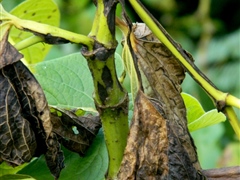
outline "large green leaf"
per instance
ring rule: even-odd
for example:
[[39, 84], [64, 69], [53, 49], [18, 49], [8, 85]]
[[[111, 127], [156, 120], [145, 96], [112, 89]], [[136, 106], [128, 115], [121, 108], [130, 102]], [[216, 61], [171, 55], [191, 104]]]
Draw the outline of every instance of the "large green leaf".
[[[11, 11], [10, 13], [22, 19], [32, 20], [34, 21], [43, 23], [55, 26], [59, 26], [60, 19], [60, 15], [59, 10], [56, 4], [53, 0], [26, 0]], [[46, 44], [40, 43], [39, 43], [32, 46], [21, 51], [24, 55], [24, 58], [28, 64], [36, 63], [42, 61], [50, 50], [51, 46]], [[10, 33], [10, 38], [13, 40], [14, 44], [19, 42], [33, 35], [32, 33], [26, 32], [21, 31], [15, 28], [13, 28]]]
[[200, 104], [197, 99], [190, 95], [185, 93], [180, 94], [182, 95], [187, 111], [188, 127], [190, 131], [194, 131], [202, 128], [216, 124], [222, 122], [226, 120], [226, 116], [222, 113], [217, 111], [216, 109], [205, 112]]
[[[100, 131], [93, 143], [90, 147], [85, 156], [81, 158], [77, 153], [73, 153], [65, 149], [64, 148], [65, 162], [65, 167], [61, 172], [59, 180], [69, 180], [67, 179], [76, 180], [91, 180], [91, 179], [95, 180], [99, 180], [103, 179], [108, 167], [108, 156], [104, 140], [102, 131]], [[17, 173], [21, 174], [25, 174], [29, 175], [38, 180], [53, 179], [47, 167], [43, 155], [37, 159]]]
[[93, 93], [93, 86], [92, 77], [87, 65], [87, 63], [83, 56], [79, 53], [74, 53], [74, 54], [48, 61], [46, 61], [36, 64], [33, 68], [35, 72], [35, 77], [37, 78], [43, 89], [47, 98], [49, 104], [55, 106], [65, 108], [81, 108], [87, 110], [94, 111], [95, 107], [94, 102], [92, 97]]

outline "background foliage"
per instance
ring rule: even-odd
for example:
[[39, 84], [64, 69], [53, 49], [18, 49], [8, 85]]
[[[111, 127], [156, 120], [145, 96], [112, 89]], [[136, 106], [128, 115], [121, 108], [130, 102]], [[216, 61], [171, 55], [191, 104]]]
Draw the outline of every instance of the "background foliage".
[[[228, 92], [240, 98], [240, 67], [239, 63], [240, 57], [240, 13], [239, 9], [240, 5], [240, 1], [236, 0], [201, 0], [197, 1], [183, 0], [142, 0], [151, 13], [157, 18], [171, 35], [177, 41], [188, 51], [192, 54], [198, 67], [209, 77], [220, 90]], [[229, 123], [227, 121], [222, 123], [199, 130], [192, 133], [198, 150], [201, 164], [204, 169], [234, 165], [240, 165], [240, 160], [238, 155], [239, 149], [239, 144]], [[88, 34], [90, 31], [95, 12], [95, 8], [91, 0], [55, 0], [59, 7], [61, 12], [61, 23], [60, 27], [77, 33]], [[195, 96], [201, 103], [205, 111], [213, 109], [214, 105], [205, 93], [188, 75], [183, 84], [183, 91]], [[68, 44], [62, 45], [54, 46], [46, 58], [46, 61], [51, 59], [60, 57], [75, 52], [80, 52], [79, 46]], [[3, 1], [3, 6], [9, 11], [23, 0], [15, 0], [13, 1]], [[142, 22], [130, 7], [128, 11], [133, 21], [138, 22]], [[121, 41], [121, 34], [119, 30], [117, 36]], [[119, 42], [118, 50], [120, 53], [121, 47]], [[240, 117], [239, 109], [236, 114]], [[39, 66], [36, 68], [44, 68], [44, 66]], [[73, 68], [71, 71], [75, 71]]]

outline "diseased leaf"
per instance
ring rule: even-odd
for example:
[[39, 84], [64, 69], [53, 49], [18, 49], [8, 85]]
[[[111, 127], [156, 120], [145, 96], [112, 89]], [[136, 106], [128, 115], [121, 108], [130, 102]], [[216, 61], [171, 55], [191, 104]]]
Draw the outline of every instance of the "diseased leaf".
[[146, 84], [142, 83], [144, 92], [140, 91], [135, 101], [134, 113], [127, 145], [119, 176], [121, 180], [126, 174], [128, 179], [140, 179], [140, 177], [146, 179], [200, 179], [204, 178], [200, 172], [201, 169], [198, 160], [195, 146], [187, 128], [187, 123], [185, 106], [180, 94], [181, 92], [181, 83], [185, 76], [185, 72], [183, 68], [169, 50], [160, 42], [156, 39], [144, 24], [137, 24], [132, 27], [133, 31], [128, 38], [130, 38], [128, 45], [133, 47], [132, 56], [137, 64], [136, 69], [141, 71], [141, 76], [146, 78], [147, 82], [152, 91], [146, 91]]
[[[5, 67], [12, 67], [11, 64], [16, 62], [22, 57], [10, 44], [7, 40], [8, 34], [7, 34], [0, 43], [1, 44], [0, 49], [1, 54], [0, 59], [1, 70], [0, 73], [0, 87], [1, 91], [0, 96], [0, 129], [1, 127], [0, 136], [0, 164], [2, 161], [6, 161], [11, 164], [16, 166], [30, 161], [35, 152], [37, 145], [35, 139], [34, 131], [30, 128], [30, 124], [27, 120], [21, 113], [21, 105], [25, 103], [18, 100], [17, 90], [15, 88], [12, 84], [10, 79], [5, 73]], [[21, 91], [21, 89], [18, 90]]]
[[133, 117], [127, 144], [124, 154], [124, 156], [118, 177], [118, 179], [192, 179], [201, 179], [201, 176], [192, 164], [189, 155], [185, 149], [183, 144], [178, 140], [178, 134], [174, 133], [174, 128], [171, 124], [170, 120], [168, 120], [161, 104], [158, 100], [154, 99], [148, 98], [143, 92], [139, 91], [135, 101], [134, 112], [134, 117]]
[[14, 63], [15, 62], [19, 61], [23, 56], [17, 51], [15, 49], [8, 41], [8, 31], [2, 36], [2, 40], [0, 42], [0, 69], [1, 69], [6, 66]]
[[148, 28], [143, 24], [140, 25], [136, 24], [135, 29], [136, 37], [136, 41], [131, 43], [135, 43], [136, 49], [135, 53], [138, 60], [140, 69], [143, 71], [154, 93], [149, 96], [159, 100], [163, 105], [163, 110], [166, 115], [166, 117], [169, 121], [170, 125], [173, 129], [173, 133], [178, 134], [179, 141], [182, 143], [185, 150], [189, 155], [192, 162], [196, 169], [200, 169], [194, 144], [192, 139], [188, 131], [187, 126], [186, 111], [185, 106], [180, 94], [181, 92], [181, 87], [180, 85], [183, 80], [185, 76], [185, 72], [182, 66], [178, 62], [169, 50], [160, 42], [150, 32], [146, 30]]
[[101, 126], [101, 124], [99, 116], [93, 116], [89, 114], [89, 115], [85, 117], [83, 116], [77, 116], [73, 111], [56, 109], [56, 108], [51, 107], [51, 119], [53, 126], [53, 131], [59, 136], [58, 139], [60, 139], [61, 144], [71, 151], [79, 153], [81, 156], [85, 154], [86, 150], [92, 143], [92, 142]]
[[[60, 13], [58, 8], [56, 4], [53, 0], [27, 0], [20, 4], [10, 12], [12, 14], [22, 19], [32, 20], [34, 21], [43, 23], [55, 26], [59, 26], [60, 18]], [[51, 45], [40, 43], [39, 43], [32, 46], [30, 47], [21, 51], [24, 55], [24, 58], [28, 64], [31, 64], [39, 62], [43, 60], [49, 51], [51, 47]], [[28, 32], [24, 32], [19, 30], [15, 28], [13, 28], [10, 33], [10, 38], [15, 42], [13, 43], [17, 43], [23, 40], [32, 36], [32, 33]]]
[[5, 161], [13, 165], [19, 165], [30, 161], [34, 156], [38, 156], [42, 154], [45, 154], [46, 161], [51, 172], [57, 179], [63, 166], [63, 155], [60, 149], [60, 145], [57, 140], [56, 134], [52, 132], [52, 124], [50, 120], [50, 113], [46, 99], [42, 89], [32, 74], [20, 60], [17, 50], [8, 43], [6, 33], [6, 38], [1, 43], [2, 45], [0, 51], [3, 56], [1, 56], [0, 63], [2, 66], [0, 73], [0, 86], [1, 90], [0, 99], [0, 125], [1, 129], [0, 136], [0, 141], [1, 145], [0, 150], [0, 162]]

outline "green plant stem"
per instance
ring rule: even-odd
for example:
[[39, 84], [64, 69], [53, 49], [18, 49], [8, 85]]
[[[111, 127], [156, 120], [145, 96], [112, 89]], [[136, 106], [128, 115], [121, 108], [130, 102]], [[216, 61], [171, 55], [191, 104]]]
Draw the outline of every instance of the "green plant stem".
[[[214, 101], [217, 104], [222, 101], [225, 102], [225, 105], [229, 105], [226, 103], [232, 102], [233, 98], [229, 98], [232, 100], [230, 101], [226, 101], [228, 94], [220, 91], [215, 87], [212, 83], [196, 66], [182, 48], [177, 45], [177, 44], [170, 36], [166, 31], [151, 15], [143, 6], [138, 0], [129, 0], [130, 3], [134, 9], [140, 17], [147, 25], [158, 39], [168, 48], [179, 61], [185, 68], [192, 77], [208, 94]], [[231, 104], [239, 108], [240, 104], [238, 99], [236, 98], [235, 97], [235, 102]], [[233, 127], [233, 128], [238, 135], [236, 131], [238, 128]], [[231, 124], [237, 124], [237, 122], [235, 122]], [[233, 121], [237, 121], [234, 118]]]
[[230, 123], [234, 130], [236, 134], [238, 139], [240, 140], [240, 124], [235, 113], [233, 108], [229, 106], [227, 106], [224, 111], [227, 116]]
[[93, 46], [94, 40], [84, 35], [79, 34], [68, 31], [57, 27], [41, 23], [29, 20], [24, 20], [12, 15], [5, 11], [1, 4], [0, 5], [0, 19], [2, 22], [3, 23], [8, 23], [14, 26], [19, 29], [24, 31], [28, 31], [39, 35], [50, 35], [53, 37], [61, 38], [69, 41], [73, 43], [82, 44], [88, 47], [88, 48], [92, 48]]
[[24, 49], [40, 42], [44, 42], [44, 39], [42, 37], [38, 36], [32, 36], [28, 38], [23, 40], [13, 46], [19, 51], [20, 51]]
[[115, 36], [115, 19], [116, 1], [102, 0], [97, 0], [97, 9], [92, 29], [89, 35], [95, 39], [93, 50], [89, 52], [89, 49], [82, 48], [82, 54], [87, 59], [88, 65], [93, 77], [94, 85], [94, 96], [95, 104], [100, 116], [109, 158], [109, 164], [108, 171], [106, 175], [106, 179], [116, 179], [120, 167], [124, 152], [125, 147], [127, 143], [127, 138], [129, 130], [128, 123], [128, 96], [126, 91], [122, 87], [118, 80], [115, 68], [114, 54], [116, 49], [117, 43]]
[[237, 107], [239, 110], [240, 108], [240, 99], [236, 98], [237, 97], [230, 95], [232, 94], [228, 94], [226, 98], [226, 103], [227, 105]]

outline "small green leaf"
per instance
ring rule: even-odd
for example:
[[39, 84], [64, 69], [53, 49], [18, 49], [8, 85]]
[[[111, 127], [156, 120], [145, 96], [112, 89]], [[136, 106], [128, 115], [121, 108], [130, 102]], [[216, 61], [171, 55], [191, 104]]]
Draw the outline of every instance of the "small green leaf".
[[[73, 153], [65, 149], [64, 148], [65, 162], [65, 167], [61, 172], [59, 180], [73, 179], [73, 180], [77, 179], [86, 180], [92, 179], [97, 180], [102, 180], [104, 177], [107, 170], [108, 164], [108, 156], [104, 140], [103, 133], [100, 131], [84, 157], [82, 159], [77, 153]], [[42, 180], [51, 179], [53, 178], [50, 173], [47, 167], [43, 156], [41, 156], [41, 157], [31, 163], [23, 169], [17, 173], [23, 174], [27, 174], [37, 179], [38, 180]]]
[[[18, 17], [18, 18], [30, 20], [47, 24], [55, 26], [59, 26], [60, 19], [60, 15], [59, 10], [56, 4], [53, 0], [26, 0], [11, 11], [10, 13]], [[21, 51], [24, 55], [24, 58], [28, 64], [31, 64], [39, 62], [43, 60], [49, 51], [51, 47], [50, 45], [41, 43], [39, 43], [32, 46]], [[15, 44], [33, 35], [32, 33], [26, 32], [21, 31], [13, 27], [10, 33], [10, 37], [14, 43]]]
[[226, 120], [226, 116], [223, 113], [219, 112], [215, 109], [211, 110], [207, 112], [204, 111], [201, 105], [197, 99], [190, 95], [185, 93], [181, 93], [182, 96], [187, 110], [187, 113], [188, 127], [190, 131], [194, 131], [202, 128], [216, 124], [222, 122]]
[[52, 60], [39, 63], [33, 66], [35, 73], [35, 77], [37, 78], [43, 89], [47, 98], [49, 104], [55, 106], [63, 108], [72, 109], [77, 109], [79, 108], [88, 111], [96, 111], [94, 103], [92, 96], [93, 92], [93, 83], [91, 74], [88, 68], [87, 63], [83, 56], [79, 53], [75, 53], [70, 55]]
[[202, 128], [216, 124], [222, 122], [226, 120], [226, 116], [223, 113], [219, 112], [215, 109], [212, 110], [207, 112], [199, 118], [188, 124], [188, 127], [190, 131], [194, 131]]
[[205, 113], [205, 112], [202, 107], [199, 101], [194, 97], [186, 93], [181, 93], [183, 99], [186, 107], [187, 109], [187, 115], [188, 123], [190, 123], [195, 120], [197, 119]]

